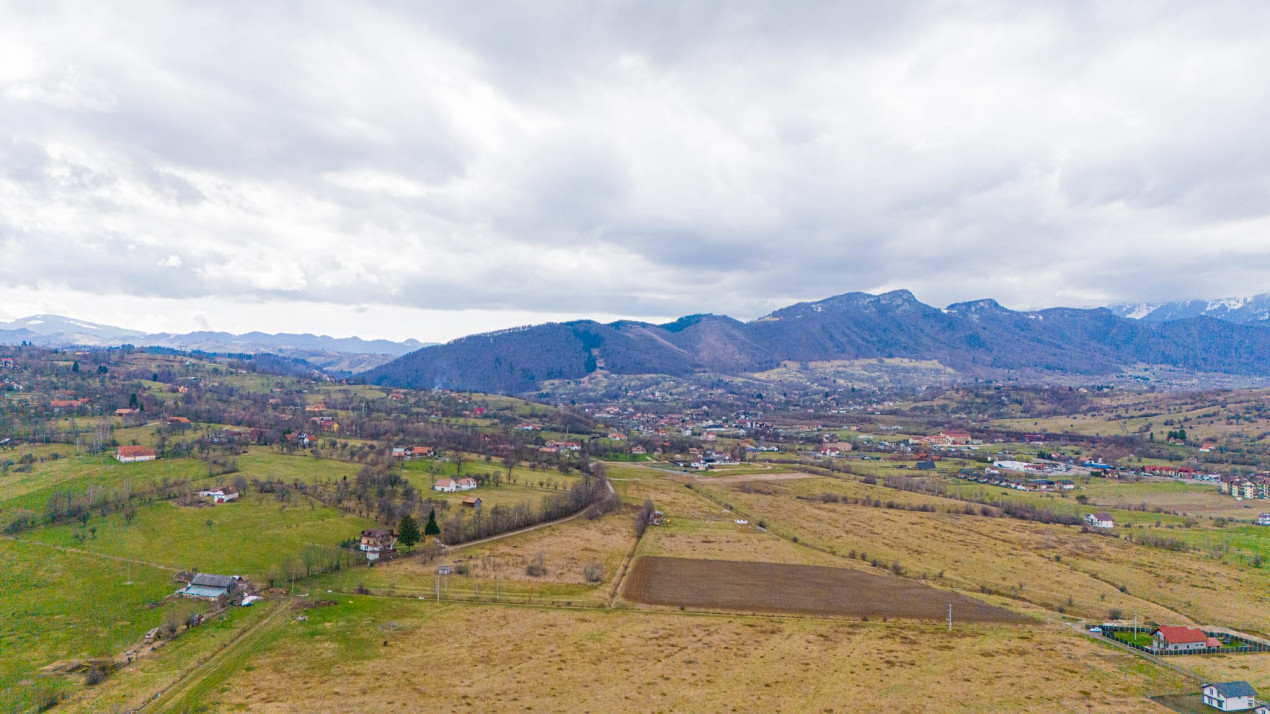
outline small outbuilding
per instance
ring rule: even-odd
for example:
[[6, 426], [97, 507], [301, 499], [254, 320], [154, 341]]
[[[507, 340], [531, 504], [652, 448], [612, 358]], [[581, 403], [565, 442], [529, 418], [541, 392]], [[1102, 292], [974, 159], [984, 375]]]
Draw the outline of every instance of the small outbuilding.
[[239, 499], [239, 492], [235, 487], [229, 486], [205, 489], [199, 492], [199, 496], [211, 499], [214, 504], [220, 504]]
[[230, 595], [238, 585], [238, 577], [203, 573], [195, 575], [186, 588], [180, 591], [183, 597], [212, 600], [217, 599], [223, 595]]
[[480, 497], [472, 496], [462, 498], [462, 506], [472, 508], [482, 508], [482, 501]]
[[1257, 691], [1245, 681], [1234, 681], [1228, 682], [1206, 684], [1203, 688], [1203, 703], [1215, 709], [1226, 712], [1251, 710], [1256, 706]]

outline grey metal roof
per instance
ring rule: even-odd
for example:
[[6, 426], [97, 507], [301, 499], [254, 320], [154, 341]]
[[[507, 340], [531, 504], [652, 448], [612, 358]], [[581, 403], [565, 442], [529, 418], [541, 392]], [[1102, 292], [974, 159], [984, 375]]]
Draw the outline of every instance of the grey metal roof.
[[194, 585], [190, 585], [182, 590], [182, 594], [196, 597], [213, 598], [217, 598], [225, 593], [225, 589], [216, 587]]
[[1214, 683], [1210, 683], [1205, 687], [1213, 687], [1223, 698], [1250, 697], [1257, 697], [1257, 692], [1245, 681], [1232, 681], [1234, 682]]
[[191, 585], [224, 588], [228, 588], [234, 585], [235, 581], [232, 576], [217, 575], [201, 573], [196, 575], [191, 582]]

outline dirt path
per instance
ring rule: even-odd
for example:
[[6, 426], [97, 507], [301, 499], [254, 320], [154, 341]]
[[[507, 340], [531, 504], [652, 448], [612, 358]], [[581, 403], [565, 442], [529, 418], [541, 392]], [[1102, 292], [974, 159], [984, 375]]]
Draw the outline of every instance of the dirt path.
[[221, 647], [218, 651], [183, 675], [176, 681], [153, 696], [151, 700], [137, 709], [138, 712], [151, 712], [164, 711], [183, 697], [212, 674], [234, 654], [244, 648], [259, 642], [274, 627], [287, 622], [286, 616], [293, 611], [297, 601], [293, 599], [282, 601], [277, 610], [241, 633]]
[[2, 539], [81, 555], [102, 559], [141, 565], [171, 572], [178, 572], [182, 569], [172, 566], [146, 561], [105, 554], [86, 550], [26, 539], [20, 539], [9, 537], [3, 537]]
[[[553, 521], [536, 524], [520, 529], [503, 533], [474, 541], [467, 542], [452, 546], [446, 546], [443, 552], [448, 553], [509, 537], [522, 534], [568, 522], [584, 515], [590, 505], [573, 514]], [[611, 482], [606, 481], [606, 485], [611, 495], [616, 495]]]

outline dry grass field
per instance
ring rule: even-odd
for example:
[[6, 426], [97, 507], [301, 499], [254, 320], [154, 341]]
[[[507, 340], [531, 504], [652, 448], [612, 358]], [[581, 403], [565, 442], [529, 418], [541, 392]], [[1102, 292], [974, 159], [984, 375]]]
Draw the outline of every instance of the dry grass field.
[[706, 559], [737, 560], [841, 567], [844, 563], [843, 559], [798, 545], [765, 531], [752, 523], [737, 524], [732, 520], [716, 520], [706, 521], [677, 518], [672, 513], [670, 525], [650, 527], [642, 538], [637, 552], [642, 555]]
[[[1049, 609], [1094, 619], [1106, 619], [1114, 608], [1162, 623], [1208, 622], [1256, 631], [1265, 628], [1263, 618], [1267, 606], [1263, 575], [1191, 553], [1179, 553], [1134, 544], [1121, 539], [1084, 533], [1073, 527], [951, 513], [931, 513], [802, 500], [786, 489], [794, 485], [767, 484], [767, 493], [699, 486], [696, 490], [733, 505], [752, 520], [764, 518], [773, 532], [838, 555], [879, 562], [881, 568], [897, 564], [909, 575], [969, 590], [991, 592]], [[852, 488], [876, 489], [880, 500], [944, 502], [955, 507], [959, 502], [858, 484]], [[801, 480], [796, 488], [808, 488], [808, 482]]]
[[942, 621], [952, 605], [954, 617], [964, 621], [1021, 624], [1033, 622], [1024, 616], [951, 591], [937, 589], [903, 578], [842, 568], [751, 562], [651, 557], [638, 557], [623, 585], [622, 598], [644, 604], [740, 611]]
[[[430, 597], [435, 593], [435, 575], [439, 564], [449, 564], [456, 570], [448, 579], [450, 597], [491, 600], [497, 595], [503, 599], [557, 598], [580, 604], [608, 604], [610, 583], [635, 545], [632, 517], [634, 509], [629, 508], [596, 520], [579, 518], [560, 524], [467, 547], [457, 547], [431, 561], [407, 557], [379, 564], [372, 568], [359, 567], [322, 576], [313, 581], [312, 589], [319, 593], [326, 589], [353, 593], [359, 585], [377, 594]], [[593, 565], [599, 565], [598, 581], [587, 581], [587, 568]], [[526, 569], [532, 563], [541, 563], [546, 572], [531, 576]]]
[[378, 711], [397, 709], [486, 712], [728, 711], [845, 712], [873, 711], [1010, 712], [1164, 712], [1143, 695], [1188, 691], [1179, 676], [1060, 628], [1021, 629], [1008, 626], [964, 625], [950, 633], [939, 626], [823, 619], [701, 615], [621, 610], [586, 611], [505, 606], [440, 605], [400, 599], [349, 597], [332, 607], [309, 610], [307, 622], [289, 622], [269, 644], [251, 657], [250, 672], [228, 672], [220, 682], [210, 682], [201, 700], [215, 711], [289, 712]]

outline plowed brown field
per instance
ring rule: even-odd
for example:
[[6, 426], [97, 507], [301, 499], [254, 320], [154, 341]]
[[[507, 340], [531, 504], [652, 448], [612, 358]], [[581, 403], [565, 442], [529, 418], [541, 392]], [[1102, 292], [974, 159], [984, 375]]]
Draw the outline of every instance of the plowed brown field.
[[769, 612], [940, 620], [947, 618], [948, 606], [952, 604], [954, 621], [1017, 623], [1031, 622], [1025, 616], [954, 592], [937, 589], [903, 578], [840, 568], [769, 563], [653, 557], [644, 556], [637, 559], [626, 581], [623, 594], [626, 599], [645, 604], [694, 607], [747, 612]]

